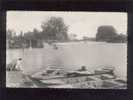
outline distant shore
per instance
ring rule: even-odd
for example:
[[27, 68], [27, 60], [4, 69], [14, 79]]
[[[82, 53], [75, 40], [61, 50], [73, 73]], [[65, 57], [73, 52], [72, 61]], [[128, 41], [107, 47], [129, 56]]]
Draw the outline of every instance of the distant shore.
[[[128, 42], [112, 42], [100, 41], [96, 41], [92, 40], [94, 41], [86, 40], [73, 40], [69, 41], [58, 41], [50, 43], [44, 42], [42, 42], [41, 46], [35, 46], [31, 48], [44, 48], [45, 44], [52, 45], [52, 44], [65, 43], [73, 43], [84, 42], [85, 43], [89, 42], [93, 43], [91, 42], [103, 43], [107, 43], [120, 44], [125, 44]], [[15, 46], [9, 47], [8, 45], [7, 49], [27, 49], [31, 47], [23, 47], [20, 45], [21, 46], [17, 45], [17, 47]]]

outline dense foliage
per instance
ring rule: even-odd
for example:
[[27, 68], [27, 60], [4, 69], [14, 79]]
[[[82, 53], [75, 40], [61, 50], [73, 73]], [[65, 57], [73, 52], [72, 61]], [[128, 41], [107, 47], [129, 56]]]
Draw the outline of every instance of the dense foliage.
[[[72, 41], [74, 40], [76, 41], [75, 37], [78, 36], [75, 34], [71, 36], [73, 37], [70, 38], [67, 33], [68, 29], [68, 26], [66, 26], [62, 18], [60, 17], [52, 17], [45, 22], [43, 22], [41, 26], [42, 30], [43, 31], [40, 31], [35, 28], [31, 31], [25, 33], [21, 32], [20, 33], [19, 35], [16, 35], [15, 31], [11, 30], [7, 30], [7, 40], [8, 48], [25, 48], [34, 47], [41, 48], [43, 47], [43, 43], [44, 41], [49, 43], [49, 44], [53, 42], [62, 42], [70, 40]], [[123, 34], [118, 34], [113, 26], [109, 26], [105, 25], [107, 26], [102, 26], [98, 27], [97, 31], [96, 36], [95, 38], [91, 38], [86, 36], [83, 36], [83, 41], [99, 41], [115, 43], [123, 43], [127, 42], [127, 36]]]
[[127, 39], [126, 35], [120, 34], [118, 34], [113, 26], [100, 26], [99, 28], [98, 26], [96, 37], [96, 41], [102, 41], [109, 42], [113, 42], [122, 43], [127, 41]]
[[42, 35], [43, 39], [54, 40], [56, 40], [63, 41], [68, 39], [67, 32], [68, 28], [65, 24], [62, 18], [60, 17], [51, 17], [47, 22], [43, 22], [41, 26], [42, 28]]
[[12, 30], [7, 30], [7, 38], [9, 46], [7, 47], [12, 48], [23, 48], [21, 47], [27, 48], [31, 46], [34, 47], [43, 47], [43, 41], [47, 42], [52, 41], [67, 41], [68, 39], [68, 37], [67, 32], [68, 28], [65, 24], [63, 19], [60, 17], [52, 17], [45, 22], [43, 22], [41, 26], [42, 30], [43, 31], [40, 31], [35, 28], [31, 31], [25, 33], [21, 32], [19, 35], [15, 35], [17, 34]]

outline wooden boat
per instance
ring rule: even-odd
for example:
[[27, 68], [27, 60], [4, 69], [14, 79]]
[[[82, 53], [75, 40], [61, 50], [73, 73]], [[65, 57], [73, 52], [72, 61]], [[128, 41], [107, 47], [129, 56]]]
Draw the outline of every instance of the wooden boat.
[[[20, 83], [19, 84], [17, 87], [31, 87], [48, 88], [82, 88], [99, 89], [103, 89], [103, 88], [107, 89], [116, 88], [114, 87], [121, 88], [125, 88], [126, 86], [126, 82], [119, 79], [119, 82], [116, 76], [112, 74], [112, 72], [110, 73], [110, 69], [103, 69], [102, 68], [101, 73], [95, 73], [95, 70], [94, 73], [90, 73], [90, 72], [86, 70], [84, 71], [74, 70], [76, 71], [65, 71], [64, 69], [60, 68], [50, 67], [44, 71], [38, 72], [32, 75], [24, 75], [23, 73], [19, 72], [7, 72], [7, 84], [13, 83], [16, 84]], [[21, 82], [11, 82], [14, 80], [18, 80]], [[28, 85], [24, 83], [29, 83], [27, 82], [32, 83]], [[12, 80], [8, 79], [10, 76]], [[14, 78], [14, 76], [16, 77], [18, 78]], [[112, 68], [111, 70], [112, 71]]]
[[113, 76], [114, 72], [114, 69], [115, 71], [114, 67], [110, 67], [106, 66], [105, 67], [97, 69], [96, 69], [94, 73], [97, 74], [112, 74]]

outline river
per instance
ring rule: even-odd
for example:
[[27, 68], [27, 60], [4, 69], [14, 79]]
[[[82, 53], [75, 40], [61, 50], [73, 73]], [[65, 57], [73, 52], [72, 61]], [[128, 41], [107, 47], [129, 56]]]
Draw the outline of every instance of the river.
[[104, 66], [114, 66], [115, 68], [115, 72], [117, 75], [118, 76], [123, 78], [127, 77], [127, 44], [125, 43], [114, 43], [96, 42], [69, 42], [67, 43], [57, 43], [58, 49], [53, 49], [53, 47], [48, 45], [49, 44], [45, 44], [45, 47], [40, 49], [41, 48], [29, 49], [7, 49], [6, 52], [6, 62], [7, 64], [11, 62], [14, 58], [15, 59], [22, 56], [23, 60], [24, 72], [27, 73], [32, 73], [36, 71], [44, 69], [49, 66], [56, 66], [65, 68], [67, 70], [74, 70], [79, 68], [84, 65], [91, 71], [94, 71], [96, 68]]

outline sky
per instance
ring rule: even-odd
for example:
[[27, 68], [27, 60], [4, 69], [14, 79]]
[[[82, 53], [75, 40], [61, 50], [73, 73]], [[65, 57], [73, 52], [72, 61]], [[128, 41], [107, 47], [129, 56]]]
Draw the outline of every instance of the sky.
[[32, 31], [34, 27], [35, 28], [41, 31], [41, 23], [46, 21], [47, 20], [52, 16], [58, 17], [62, 17], [64, 19], [64, 23], [68, 26], [69, 26], [68, 30], [68, 34], [77, 34], [78, 39], [79, 38], [82, 38], [83, 36], [94, 37], [96, 37], [95, 36], [97, 32], [97, 28], [102, 25], [112, 25], [116, 29], [117, 33], [120, 33], [127, 34], [127, 13], [115, 12], [81, 12], [63, 11], [64, 12], [58, 11], [8, 11], [7, 14], [7, 29], [11, 29], [15, 31], [18, 35], [22, 30], [23, 32]]

